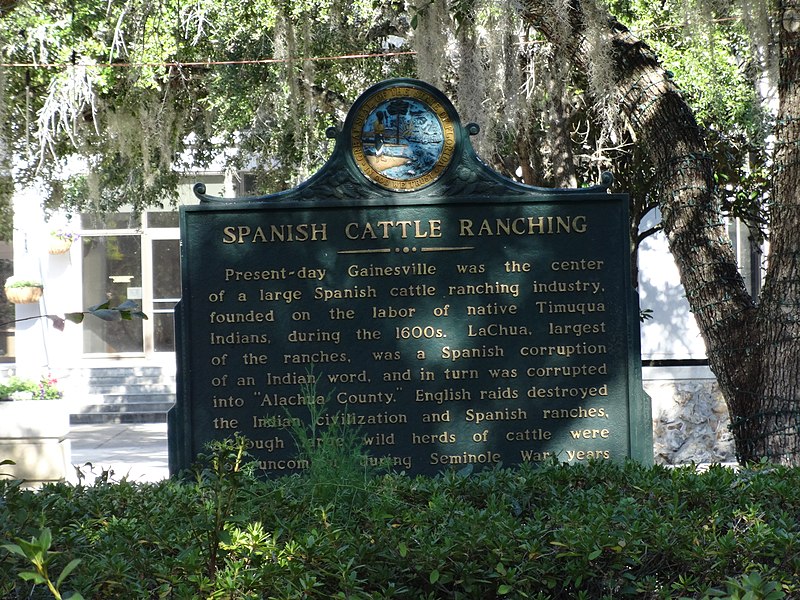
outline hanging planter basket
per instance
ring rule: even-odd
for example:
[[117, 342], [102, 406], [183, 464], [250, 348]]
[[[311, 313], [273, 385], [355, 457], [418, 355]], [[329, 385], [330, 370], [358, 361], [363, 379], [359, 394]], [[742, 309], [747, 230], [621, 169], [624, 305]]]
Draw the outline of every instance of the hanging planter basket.
[[74, 241], [78, 239], [80, 235], [66, 229], [60, 228], [50, 232], [48, 247], [49, 254], [54, 255], [63, 254], [69, 251]]
[[69, 251], [72, 245], [72, 239], [64, 239], [53, 237], [49, 243], [48, 250], [49, 254], [54, 255], [64, 254]]
[[5, 286], [4, 289], [8, 301], [14, 304], [28, 304], [38, 302], [42, 295], [43, 291], [43, 286], [39, 285], [31, 285], [29, 286]]

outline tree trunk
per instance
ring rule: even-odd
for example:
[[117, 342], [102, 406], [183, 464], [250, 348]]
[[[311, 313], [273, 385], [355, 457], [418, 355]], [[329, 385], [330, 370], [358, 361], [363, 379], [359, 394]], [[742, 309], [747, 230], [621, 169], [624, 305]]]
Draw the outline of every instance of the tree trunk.
[[800, 464], [800, 251], [800, 111], [800, 4], [795, 0], [783, 0], [778, 10], [780, 61], [779, 86], [779, 110], [776, 123], [772, 195], [769, 209], [771, 226], [767, 273], [758, 311], [759, 346], [746, 348], [757, 354], [763, 366], [758, 383], [758, 394], [751, 399], [748, 412], [739, 410], [733, 432], [747, 444], [740, 452], [751, 459], [766, 457], [771, 460], [788, 464]]
[[[784, 29], [781, 79], [792, 84], [782, 86], [773, 202], [770, 264], [761, 304], [757, 307], [750, 297], [737, 270], [734, 255], [713, 190], [713, 169], [693, 114], [649, 48], [613, 19], [608, 20], [607, 31], [612, 47], [614, 81], [605, 82], [610, 106], [619, 106], [620, 132], [631, 131], [657, 170], [656, 188], [664, 229], [691, 307], [706, 344], [709, 361], [728, 405], [739, 460], [752, 461], [763, 457], [793, 465], [800, 462], [797, 446], [800, 350], [800, 277], [798, 251], [800, 240], [800, 214], [797, 195], [800, 188], [800, 120], [789, 116], [800, 115], [800, 53], [797, 34]], [[524, 0], [523, 16], [578, 66], [590, 72], [595, 56], [588, 41], [588, 14], [602, 14], [592, 0], [573, 0], [566, 5], [556, 0]], [[800, 19], [788, 28], [800, 29]]]
[[545, 79], [547, 90], [546, 100], [547, 112], [547, 136], [551, 149], [553, 187], [572, 188], [577, 187], [577, 179], [573, 156], [569, 117], [569, 112], [565, 104], [565, 82], [567, 69], [556, 69], [555, 58], [550, 58], [549, 62], [551, 69], [549, 74]]

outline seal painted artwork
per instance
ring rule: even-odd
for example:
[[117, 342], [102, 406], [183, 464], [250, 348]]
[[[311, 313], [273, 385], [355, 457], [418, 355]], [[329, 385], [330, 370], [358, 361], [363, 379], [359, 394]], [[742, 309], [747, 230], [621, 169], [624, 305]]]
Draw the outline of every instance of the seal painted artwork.
[[402, 87], [382, 90], [367, 101], [359, 112], [352, 132], [353, 156], [359, 168], [369, 179], [388, 189], [399, 191], [411, 191], [419, 189], [437, 180], [451, 160], [455, 141], [453, 122], [442, 105], [429, 93], [414, 87]]

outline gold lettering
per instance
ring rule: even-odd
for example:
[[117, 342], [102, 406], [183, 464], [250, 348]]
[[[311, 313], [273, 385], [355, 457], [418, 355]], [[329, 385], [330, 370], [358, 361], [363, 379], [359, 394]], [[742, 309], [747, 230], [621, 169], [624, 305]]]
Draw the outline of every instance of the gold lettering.
[[244, 225], [223, 227], [222, 244], [242, 244], [246, 242], [255, 243], [297, 242], [312, 241], [327, 241], [327, 223], [301, 223], [294, 224], [270, 225], [266, 231], [260, 226], [254, 230], [250, 227]]
[[598, 459], [607, 459], [611, 458], [611, 454], [610, 450], [604, 449], [597, 450], [590, 450], [586, 451], [578, 450], [566, 450], [568, 461]]
[[471, 236], [492, 236], [511, 235], [520, 236], [524, 235], [585, 233], [588, 228], [585, 215], [573, 216], [542, 216], [536, 217], [532, 216], [512, 218], [483, 219], [477, 226], [477, 233], [475, 233], [474, 224], [471, 219], [459, 219], [459, 233], [460, 237]]

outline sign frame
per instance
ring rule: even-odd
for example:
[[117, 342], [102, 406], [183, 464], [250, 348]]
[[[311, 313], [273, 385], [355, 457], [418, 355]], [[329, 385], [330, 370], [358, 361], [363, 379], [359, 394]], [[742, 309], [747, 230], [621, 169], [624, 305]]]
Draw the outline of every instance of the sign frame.
[[[344, 263], [342, 257], [367, 256], [377, 264], [372, 271], [389, 272], [406, 281], [402, 265], [432, 265], [442, 272], [453, 271], [456, 242], [473, 249], [467, 264], [495, 270], [488, 279], [519, 278], [527, 285], [538, 286], [544, 295], [535, 310], [553, 310], [552, 290], [572, 284], [574, 289], [601, 290], [600, 296], [614, 300], [602, 303], [604, 314], [577, 322], [561, 323], [559, 315], [545, 315], [551, 337], [567, 332], [565, 339], [581, 344], [580, 336], [590, 336], [602, 328], [618, 356], [600, 363], [614, 369], [615, 392], [624, 391], [624, 399], [617, 398], [613, 409], [623, 408], [624, 416], [616, 415], [614, 422], [621, 425], [611, 458], [630, 458], [652, 465], [652, 431], [650, 402], [641, 385], [638, 296], [626, 280], [631, 269], [628, 247], [628, 195], [607, 193], [612, 179], [605, 175], [600, 185], [581, 189], [549, 189], [523, 185], [502, 177], [479, 161], [468, 139], [478, 131], [475, 125], [462, 126], [456, 112], [446, 97], [433, 87], [416, 80], [402, 79], [383, 82], [370, 88], [354, 103], [341, 131], [328, 132], [337, 142], [331, 158], [317, 174], [299, 187], [280, 193], [254, 197], [229, 199], [207, 195], [201, 183], [194, 187], [201, 204], [181, 208], [182, 299], [176, 308], [178, 402], [168, 415], [170, 472], [175, 475], [190, 466], [207, 441], [231, 434], [239, 428], [222, 427], [210, 433], [208, 402], [219, 394], [209, 394], [209, 377], [227, 370], [210, 367], [211, 355], [222, 347], [207, 346], [208, 335], [224, 345], [226, 332], [214, 338], [219, 324], [197, 325], [225, 311], [212, 311], [209, 302], [214, 285], [222, 291], [225, 270], [254, 273], [262, 261], [255, 256], [273, 256], [263, 261], [265, 271], [277, 272], [282, 268], [276, 257], [286, 261], [284, 280], [292, 281], [291, 288], [308, 300], [315, 289], [292, 279], [307, 259], [292, 260], [292, 253], [325, 247], [323, 262], [308, 267], [333, 276]], [[560, 240], [554, 247], [565, 255], [585, 241], [572, 230], [575, 216], [583, 215], [596, 232], [591, 241], [600, 254], [613, 256], [612, 281], [602, 284], [598, 278], [564, 277], [543, 271], [539, 263], [534, 281], [521, 271], [534, 262], [533, 254], [547, 255], [551, 269], [558, 259], [548, 253], [541, 239]], [[400, 168], [384, 176], [373, 168], [378, 142], [385, 139], [368, 125], [380, 110], [385, 110], [382, 119], [398, 132], [392, 152]], [[593, 390], [601, 395], [602, 379], [587, 378], [584, 385], [527, 389], [534, 403], [546, 397], [535, 394], [571, 393], [546, 390]], [[411, 469], [399, 461], [398, 468], [410, 473], [432, 474], [459, 462], [422, 465], [427, 448], [424, 444]], [[572, 435], [610, 438], [609, 429], [596, 418], [575, 425]], [[401, 337], [405, 327], [419, 327], [437, 331], [430, 318], [416, 325], [391, 316], [383, 320], [390, 325], [380, 335], [393, 331]], [[509, 337], [521, 327], [524, 332], [539, 326], [523, 318], [517, 326], [508, 314], [495, 325]], [[582, 440], [574, 445], [572, 457], [553, 452], [558, 460], [581, 460], [598, 458]], [[369, 298], [342, 299], [333, 309], [350, 311], [367, 313]], [[482, 331], [462, 318], [448, 323], [447, 331], [487, 332], [482, 342], [494, 342], [486, 326]], [[429, 297], [405, 298], [400, 308], [431, 312]], [[230, 282], [228, 293], [249, 295], [256, 287], [251, 281]], [[274, 341], [291, 347], [287, 332], [301, 332], [300, 328], [284, 330], [271, 322], [263, 328], [282, 332]], [[466, 300], [450, 287], [462, 313], [480, 304], [473, 297]], [[505, 273], [497, 274], [503, 268], [488, 255], [480, 260], [482, 249], [498, 254], [507, 251]], [[520, 302], [507, 298], [501, 302], [489, 294], [497, 307], [520, 311]], [[474, 436], [481, 431], [458, 426], [447, 434], [461, 437]], [[439, 144], [439, 149], [427, 157], [409, 141], [419, 140], [419, 146]], [[365, 277], [364, 281], [374, 282], [375, 294], [393, 277]], [[314, 223], [325, 224], [326, 239], [312, 241]], [[393, 115], [385, 106], [398, 98], [406, 102], [404, 114], [399, 107]], [[484, 464], [476, 459], [477, 466], [517, 464], [519, 460], [489, 460]], [[280, 226], [283, 237], [269, 244], [270, 225]], [[342, 274], [330, 289], [332, 293], [344, 289], [348, 278]], [[252, 353], [267, 362], [274, 361], [273, 349]], [[407, 358], [402, 367], [387, 365], [387, 372], [406, 374]], [[411, 429], [383, 430], [384, 437], [396, 433], [408, 437]], [[525, 240], [541, 245], [525, 256]], [[286, 242], [286, 235], [306, 240], [306, 245]], [[578, 253], [572, 259], [593, 262], [592, 255]], [[326, 320], [311, 323], [321, 337]], [[540, 418], [531, 427], [520, 431], [542, 431]], [[449, 296], [437, 293], [435, 299], [441, 308]], [[434, 133], [423, 143], [418, 129]], [[487, 384], [482, 379], [475, 392], [486, 392]], [[368, 371], [354, 366], [351, 374], [355, 376]], [[513, 405], [518, 409], [525, 404], [518, 397]], [[378, 303], [376, 310], [388, 311], [387, 305]], [[252, 304], [244, 303], [248, 310], [236, 314], [255, 310]], [[340, 335], [357, 335], [346, 328]], [[271, 317], [285, 320], [280, 311]], [[602, 233], [603, 228], [613, 231], [613, 236]], [[507, 364], [516, 365], [519, 361], [517, 356]], [[441, 129], [430, 125], [437, 119]], [[315, 233], [322, 238], [322, 225]], [[444, 251], [436, 243], [446, 242]], [[442, 339], [431, 341], [441, 347]], [[381, 368], [371, 365], [370, 373]], [[427, 267], [419, 266], [417, 275]], [[558, 238], [558, 227], [564, 235]]]

